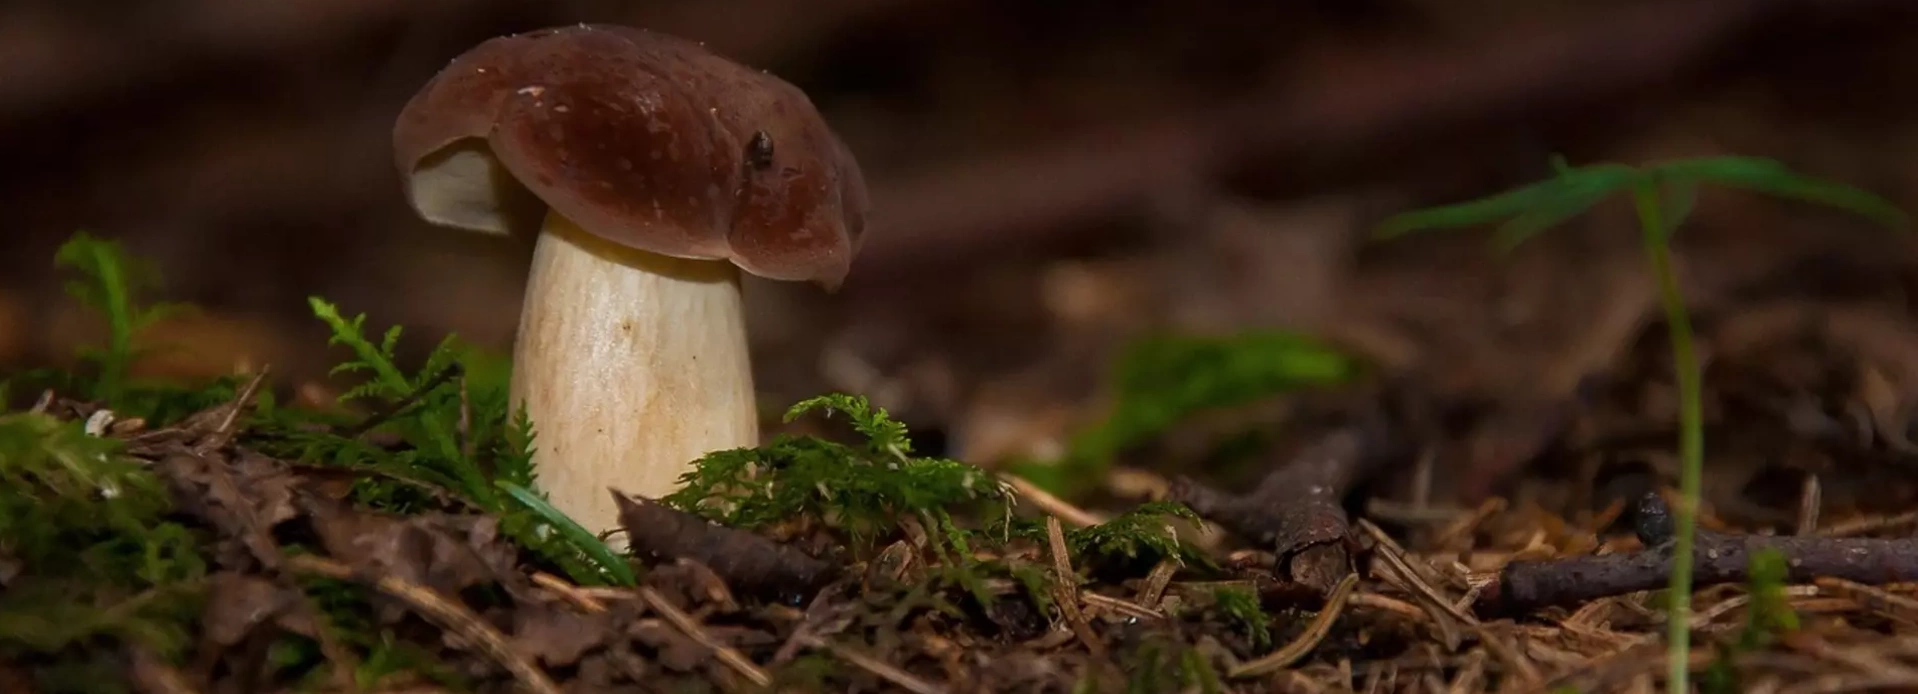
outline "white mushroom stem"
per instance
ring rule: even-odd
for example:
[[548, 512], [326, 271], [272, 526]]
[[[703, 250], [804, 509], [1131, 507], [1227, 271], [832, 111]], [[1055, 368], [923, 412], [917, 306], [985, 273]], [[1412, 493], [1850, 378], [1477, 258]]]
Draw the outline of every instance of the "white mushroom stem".
[[535, 430], [533, 462], [539, 485], [556, 507], [593, 532], [617, 526], [617, 512], [608, 488], [655, 498], [671, 493], [693, 461], [711, 451], [758, 445], [758, 428], [737, 269], [729, 262], [675, 258], [622, 247], [589, 234], [559, 214], [548, 212], [537, 241], [517, 334], [511, 401], [524, 404]]

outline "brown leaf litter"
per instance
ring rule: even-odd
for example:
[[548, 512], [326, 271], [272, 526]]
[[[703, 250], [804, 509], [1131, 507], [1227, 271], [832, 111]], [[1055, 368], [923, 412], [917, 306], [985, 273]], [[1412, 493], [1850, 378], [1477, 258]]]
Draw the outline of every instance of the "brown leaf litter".
[[[910, 517], [868, 552], [821, 552], [800, 527], [773, 535], [721, 527], [650, 500], [616, 495], [641, 579], [636, 587], [575, 586], [504, 537], [500, 522], [442, 494], [439, 507], [408, 516], [369, 509], [346, 494], [362, 473], [272, 458], [255, 449], [238, 416], [267, 376], [260, 373], [236, 400], [160, 430], [55, 396], [34, 406], [120, 440], [170, 486], [178, 514], [207, 537], [209, 599], [183, 660], [129, 647], [112, 654], [130, 685], [143, 692], [290, 691], [289, 676], [270, 667], [273, 648], [291, 637], [311, 641], [333, 669], [320, 676], [321, 691], [1059, 691], [1208, 691], [1441, 692], [1655, 691], [1665, 673], [1663, 589], [1672, 535], [1661, 480], [1672, 479], [1673, 393], [1662, 337], [1637, 299], [1594, 313], [1572, 340], [1590, 352], [1548, 362], [1538, 398], [1492, 398], [1431, 377], [1413, 360], [1391, 381], [1214, 418], [1155, 451], [1168, 459], [1126, 473], [1159, 480], [1134, 486], [1187, 503], [1222, 533], [1179, 532], [1218, 566], [1106, 563], [1073, 555], [1064, 533], [1113, 518], [1124, 507], [1088, 509], [1042, 494], [1021, 494], [1046, 529], [1040, 540], [974, 547], [970, 560], [1011, 568], [961, 583], [925, 525]], [[1742, 691], [1821, 692], [1918, 686], [1918, 576], [1910, 422], [1918, 396], [1918, 336], [1898, 303], [1858, 296], [1780, 299], [1783, 271], [1707, 294], [1697, 310], [1706, 369], [1709, 469], [1697, 548], [1693, 667], [1730, 666]], [[1781, 551], [1789, 568], [1782, 597], [1801, 625], [1754, 649], [1737, 642], [1758, 608], [1744, 588], [1748, 557], [1761, 547]], [[1207, 436], [1247, 426], [1287, 432], [1288, 444], [1268, 453], [1243, 493], [1178, 458], [1204, 454]], [[404, 645], [436, 668], [407, 668], [373, 682], [352, 676], [373, 667], [367, 634]], [[7, 691], [36, 692], [34, 662], [0, 662], [0, 683], [26, 682]], [[1456, 507], [1440, 488], [1497, 492]], [[1265, 614], [1248, 614], [1221, 589], [1250, 594]], [[342, 595], [363, 602], [356, 624], [340, 620]]]

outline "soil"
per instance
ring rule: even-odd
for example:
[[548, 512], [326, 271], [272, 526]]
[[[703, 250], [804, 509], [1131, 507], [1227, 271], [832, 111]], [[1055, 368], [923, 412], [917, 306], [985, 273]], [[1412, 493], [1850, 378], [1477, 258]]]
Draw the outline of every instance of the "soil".
[[[574, 585], [558, 566], [447, 487], [404, 509], [353, 490], [381, 475], [353, 466], [270, 456], [290, 433], [246, 414], [270, 387], [259, 373], [224, 401], [160, 427], [46, 390], [29, 409], [118, 443], [167, 493], [166, 519], [188, 529], [203, 569], [190, 580], [124, 596], [102, 585], [71, 599], [109, 625], [175, 590], [197, 595], [185, 645], [163, 656], [131, 630], [10, 655], [3, 673], [25, 691], [105, 691], [101, 678], [78, 690], [59, 676], [78, 659], [99, 677], [143, 692], [390, 691], [1071, 691], [1608, 691], [1653, 688], [1666, 671], [1662, 593], [1671, 567], [1672, 389], [1659, 321], [1640, 318], [1563, 400], [1526, 406], [1456, 396], [1405, 369], [1383, 379], [1285, 394], [1218, 411], [1123, 451], [1086, 508], [1001, 470], [1031, 533], [998, 536], [991, 513], [954, 516], [983, 533], [965, 547], [944, 539], [946, 525], [895, 500], [864, 535], [848, 535], [824, 514], [737, 530], [654, 500], [622, 496], [622, 524], [638, 579], [633, 585]], [[1899, 355], [1918, 354], [1918, 332], [1888, 303], [1815, 298], [1800, 284], [1791, 300], [1751, 298], [1703, 312], [1710, 461], [1696, 555], [1692, 668], [1717, 688], [1801, 691], [1918, 686], [1905, 663], [1916, 561], [1907, 392]], [[90, 563], [52, 565], [21, 549], [9, 556], [8, 590], [18, 599], [54, 584], [93, 585]], [[1277, 443], [1239, 454], [1258, 479], [1241, 494], [1212, 487], [1204, 459], [1246, 430], [1272, 432]], [[403, 453], [408, 443], [380, 433], [430, 398], [410, 397], [330, 430]], [[1084, 525], [1125, 536], [1159, 525], [1190, 543], [1170, 552], [1101, 550]], [[1178, 501], [1195, 516], [1117, 516], [1150, 499]], [[421, 391], [444, 392], [460, 381], [460, 413], [472, 410], [457, 369], [419, 379]], [[857, 442], [844, 428], [801, 423], [791, 433]], [[46, 619], [16, 602], [15, 630]], [[318, 649], [304, 660], [281, 653], [291, 642]]]

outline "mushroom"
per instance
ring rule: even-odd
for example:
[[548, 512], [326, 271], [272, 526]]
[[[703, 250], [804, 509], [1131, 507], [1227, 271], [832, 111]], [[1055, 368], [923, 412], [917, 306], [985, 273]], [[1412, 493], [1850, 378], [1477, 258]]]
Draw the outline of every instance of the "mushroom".
[[503, 235], [538, 228], [514, 349], [511, 402], [524, 407], [535, 428], [533, 464], [550, 502], [589, 529], [615, 527], [617, 513], [610, 489], [656, 498], [671, 493], [698, 458], [713, 451], [759, 445], [759, 429], [740, 293], [740, 270], [773, 280], [813, 282], [832, 292], [841, 284], [859, 247], [869, 202], [858, 163], [802, 91], [775, 76], [738, 64], [688, 40], [632, 27], [581, 24], [488, 39], [458, 57], [425, 84], [400, 113], [393, 134], [396, 160], [411, 209], [432, 225]]

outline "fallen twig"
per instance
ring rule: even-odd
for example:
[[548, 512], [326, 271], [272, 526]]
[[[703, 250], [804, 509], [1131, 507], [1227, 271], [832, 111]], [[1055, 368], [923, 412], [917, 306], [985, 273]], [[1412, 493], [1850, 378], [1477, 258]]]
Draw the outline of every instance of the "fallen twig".
[[209, 433], [195, 446], [195, 450], [202, 454], [220, 449], [230, 442], [235, 431], [241, 412], [252, 403], [264, 381], [270, 372], [270, 366], [263, 366], [242, 388], [231, 402], [225, 405], [220, 419]]
[[1104, 515], [1081, 508], [1065, 501], [1025, 479], [1013, 474], [1001, 472], [997, 475], [1020, 496], [1029, 500], [1046, 513], [1081, 528], [1102, 524], [1108, 520]]
[[426, 588], [392, 576], [367, 576], [342, 563], [312, 555], [286, 556], [285, 567], [294, 571], [336, 579], [370, 584], [389, 596], [399, 600], [442, 627], [456, 633], [477, 647], [512, 674], [519, 683], [536, 694], [561, 694], [561, 690], [543, 670], [514, 651], [504, 636], [467, 608]]
[[1158, 609], [1160, 601], [1168, 585], [1180, 566], [1170, 558], [1156, 563], [1144, 580], [1139, 590], [1136, 602], [1149, 609]]
[[[1639, 498], [1634, 526], [1646, 549], [1629, 553], [1516, 562], [1506, 565], [1495, 582], [1487, 585], [1476, 606], [1484, 614], [1515, 614], [1547, 606], [1560, 605], [1661, 587], [1668, 580], [1671, 561], [1671, 518], [1664, 499], [1654, 491]], [[1847, 538], [1823, 536], [1791, 536], [1779, 537], [1730, 534], [1700, 529], [1694, 563], [1696, 586], [1745, 581], [1752, 552], [1770, 548], [1785, 554], [1788, 581], [1803, 583], [1822, 577], [1843, 579], [1868, 584], [1918, 580], [1918, 538]]]
[[1826, 537], [1846, 537], [1886, 531], [1918, 524], [1918, 511], [1912, 511], [1891, 516], [1863, 518], [1835, 524], [1819, 529], [1814, 535]]
[[1893, 593], [1882, 588], [1833, 577], [1820, 577], [1813, 581], [1822, 593], [1834, 593], [1845, 596], [1873, 609], [1885, 618], [1896, 621], [1908, 627], [1918, 627], [1918, 599]]
[[898, 668], [856, 650], [823, 640], [815, 636], [808, 636], [803, 640], [805, 646], [827, 650], [835, 656], [863, 670], [915, 694], [944, 694], [949, 688], [930, 683]]
[[1396, 582], [1419, 599], [1419, 603], [1427, 613], [1448, 649], [1456, 649], [1460, 641], [1459, 627], [1476, 627], [1479, 621], [1469, 615], [1461, 612], [1422, 576], [1421, 572], [1412, 566], [1401, 549], [1373, 524], [1361, 519], [1360, 527], [1380, 541], [1375, 554], [1391, 568]]
[[1408, 450], [1378, 415], [1363, 424], [1336, 428], [1265, 477], [1254, 491], [1242, 496], [1228, 495], [1183, 478], [1174, 481], [1169, 498], [1184, 503], [1202, 516], [1275, 551], [1281, 575], [1325, 593], [1352, 568], [1345, 545], [1350, 525], [1342, 500], [1353, 486]]
[[721, 526], [646, 498], [629, 496], [616, 490], [612, 492], [618, 506], [620, 522], [632, 552], [655, 563], [684, 559], [696, 561], [720, 576], [731, 589], [758, 595], [804, 599], [839, 575], [839, 567], [752, 532]]
[[1144, 606], [1134, 602], [1112, 597], [1089, 591], [1082, 591], [1081, 598], [1089, 605], [1112, 612], [1126, 615], [1134, 618], [1152, 620], [1163, 619], [1167, 616], [1160, 610]]
[[568, 602], [588, 612], [601, 613], [608, 611], [605, 605], [596, 597], [577, 586], [546, 572], [536, 572], [532, 577], [533, 582], [552, 591]]
[[768, 674], [736, 650], [716, 641], [687, 614], [672, 604], [650, 586], [641, 586], [638, 591], [641, 597], [651, 609], [659, 613], [683, 633], [714, 653], [716, 658], [758, 686], [763, 687], [770, 686], [772, 679]]
[[1078, 581], [1070, 563], [1070, 558], [1061, 523], [1056, 516], [1048, 516], [1046, 523], [1049, 547], [1055, 576], [1054, 587], [1055, 598], [1069, 627], [1095, 658], [1102, 662], [1107, 661], [1108, 655], [1105, 643], [1091, 627], [1080, 608]]

